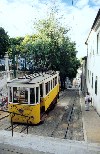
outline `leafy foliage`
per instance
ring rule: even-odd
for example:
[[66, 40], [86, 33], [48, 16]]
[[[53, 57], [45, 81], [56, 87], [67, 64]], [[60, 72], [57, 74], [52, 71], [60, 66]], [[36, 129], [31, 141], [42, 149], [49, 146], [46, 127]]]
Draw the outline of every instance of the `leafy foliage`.
[[22, 37], [17, 37], [15, 38], [10, 38], [10, 46], [8, 51], [10, 58], [12, 58], [16, 55], [20, 55], [21, 51], [21, 42], [22, 42], [24, 38]]
[[4, 57], [5, 53], [6, 52], [7, 52], [10, 45], [9, 38], [9, 37], [5, 31], [1, 26], [0, 29], [0, 57]]
[[76, 46], [75, 42], [72, 42], [68, 36], [68, 33], [69, 29], [61, 26], [60, 25], [56, 19], [55, 19], [53, 14], [51, 14], [49, 18], [45, 20], [42, 20], [37, 23], [36, 22], [36, 27], [37, 33], [33, 35], [27, 35], [23, 38], [17, 38], [11, 39], [12, 49], [16, 55], [21, 55], [21, 57], [24, 57], [27, 62], [32, 62], [34, 67], [39, 71], [48, 70], [55, 70], [60, 72], [60, 76], [62, 88], [63, 86], [64, 88], [66, 76], [67, 78], [68, 76], [71, 80], [76, 75], [78, 67], [80, 66], [80, 62], [79, 61], [76, 57], [77, 52], [76, 50]]
[[[45, 67], [48, 69], [56, 70], [60, 71], [60, 76], [62, 83], [63, 81], [62, 85], [66, 84], [65, 83], [66, 76], [67, 78], [68, 76], [71, 80], [76, 75], [78, 67], [80, 66], [80, 62], [79, 61], [76, 57], [76, 46], [75, 42], [71, 42], [70, 38], [67, 35], [67, 34], [69, 30], [62, 27], [58, 24], [57, 20], [55, 20], [54, 16], [51, 15], [47, 20], [44, 20], [40, 21], [37, 27], [38, 31], [38, 34], [41, 39], [41, 49], [37, 47], [39, 44], [38, 42], [36, 46], [37, 51], [37, 53], [43, 53], [45, 54]], [[44, 52], [43, 51], [44, 49]]]

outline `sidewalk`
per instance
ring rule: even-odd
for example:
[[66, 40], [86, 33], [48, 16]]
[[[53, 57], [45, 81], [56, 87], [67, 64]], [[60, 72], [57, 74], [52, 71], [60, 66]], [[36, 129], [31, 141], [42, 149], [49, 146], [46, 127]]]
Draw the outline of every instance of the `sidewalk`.
[[85, 104], [84, 97], [80, 96], [80, 100], [82, 112], [82, 115], [83, 119], [82, 117], [83, 122], [84, 136], [85, 141], [89, 143], [98, 143], [100, 146], [100, 117], [91, 105], [90, 107], [90, 111], [85, 111]]
[[14, 132], [14, 136], [12, 138], [11, 131], [0, 130], [0, 154], [100, 154], [100, 118], [99, 116], [93, 108], [94, 107], [90, 107], [90, 111], [85, 111], [84, 97], [80, 97], [80, 100], [82, 111], [84, 134], [85, 141], [79, 141], [63, 139], [48, 137], [40, 136], [29, 134], [20, 133]]
[[49, 137], [40, 136], [28, 134], [28, 135], [26, 134], [14, 132], [14, 136], [12, 138], [10, 131], [1, 130], [0, 133], [0, 154], [35, 154], [70, 154], [100, 154], [100, 148], [97, 144], [91, 143], [87, 143], [83, 141], [76, 141], [61, 139]]

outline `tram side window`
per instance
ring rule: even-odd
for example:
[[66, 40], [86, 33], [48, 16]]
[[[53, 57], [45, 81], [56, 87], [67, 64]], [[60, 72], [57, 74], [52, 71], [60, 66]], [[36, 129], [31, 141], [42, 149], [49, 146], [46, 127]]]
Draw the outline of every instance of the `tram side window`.
[[43, 97], [43, 88], [41, 83], [40, 86], [40, 97]]
[[49, 82], [45, 83], [46, 95], [48, 94], [48, 83]]
[[50, 81], [47, 83], [49, 84], [48, 87], [48, 92], [50, 92]]
[[51, 81], [51, 91], [52, 89], [52, 79]]
[[28, 90], [26, 88], [25, 93], [25, 102], [29, 103], [28, 102]]
[[18, 88], [17, 93], [19, 94], [17, 94], [19, 99], [19, 103], [28, 103], [28, 89], [26, 88]]
[[17, 103], [18, 101], [17, 91], [17, 87], [13, 87], [13, 103]]
[[55, 79], [53, 77], [53, 89], [55, 85]]
[[36, 88], [36, 103], [38, 103], [38, 92], [39, 88], [37, 86]]
[[55, 77], [55, 86], [57, 83], [57, 77]]
[[34, 104], [35, 102], [35, 95], [34, 88], [30, 88], [30, 104]]
[[[28, 89], [27, 88], [13, 87], [13, 103], [28, 103]], [[10, 101], [12, 101], [12, 96], [11, 87], [10, 90]]]

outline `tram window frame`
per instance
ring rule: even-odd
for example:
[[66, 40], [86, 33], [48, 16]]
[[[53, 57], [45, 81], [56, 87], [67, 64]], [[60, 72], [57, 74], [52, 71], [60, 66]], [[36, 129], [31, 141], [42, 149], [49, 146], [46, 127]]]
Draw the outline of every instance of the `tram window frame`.
[[43, 97], [43, 84], [40, 84], [40, 97]]
[[57, 84], [57, 77], [55, 77], [55, 87]]
[[25, 89], [25, 103], [29, 104], [28, 103], [28, 93], [29, 93], [28, 89]]
[[50, 80], [48, 83], [48, 92], [50, 92]]
[[[30, 88], [30, 104], [35, 104], [35, 89], [34, 88]], [[32, 94], [32, 92], [33, 92], [33, 93]], [[31, 101], [32, 100], [34, 101]]]
[[36, 105], [39, 101], [39, 87], [36, 87]]
[[13, 103], [18, 103], [17, 91], [17, 87], [13, 87]]
[[45, 90], [47, 96], [48, 93], [48, 82], [46, 82], [45, 85]]
[[51, 82], [51, 91], [53, 87], [52, 86], [52, 79]]
[[18, 103], [23, 104], [28, 104], [28, 89], [24, 87], [17, 87], [17, 91]]
[[53, 89], [55, 86], [55, 78], [53, 78]]
[[24, 97], [25, 99], [25, 90], [19, 90], [20, 92], [20, 97], [23, 98]]

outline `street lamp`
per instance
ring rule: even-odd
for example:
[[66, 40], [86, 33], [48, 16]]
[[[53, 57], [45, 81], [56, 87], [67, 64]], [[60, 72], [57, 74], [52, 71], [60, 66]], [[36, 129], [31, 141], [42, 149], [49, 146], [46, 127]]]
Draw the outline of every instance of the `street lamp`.
[[9, 67], [9, 62], [8, 64], [9, 57], [7, 52], [6, 52], [4, 57], [5, 59], [5, 69], [7, 76], [7, 81], [10, 80], [10, 76]]

